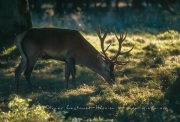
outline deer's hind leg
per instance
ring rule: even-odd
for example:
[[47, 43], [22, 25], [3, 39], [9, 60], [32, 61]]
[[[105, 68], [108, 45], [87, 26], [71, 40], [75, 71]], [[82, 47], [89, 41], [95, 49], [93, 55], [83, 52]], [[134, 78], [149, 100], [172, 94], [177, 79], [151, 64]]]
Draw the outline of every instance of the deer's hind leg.
[[26, 61], [28, 62], [25, 70], [24, 75], [26, 79], [26, 80], [28, 83], [28, 87], [30, 91], [32, 91], [32, 89], [33, 91], [31, 82], [30, 78], [32, 71], [36, 62], [37, 61], [32, 60], [34, 61], [31, 60]]
[[30, 91], [34, 91], [33, 90], [30, 78], [31, 76], [31, 72], [32, 74], [33, 69], [38, 58], [38, 55], [37, 54], [32, 56], [30, 57], [32, 58], [28, 57], [27, 58], [27, 63], [26, 68], [24, 74], [25, 77], [27, 82], [28, 82], [28, 87]]
[[24, 56], [23, 55], [20, 63], [16, 69], [15, 72], [15, 79], [16, 87], [16, 91], [18, 94], [19, 80], [21, 75], [26, 66], [27, 62], [27, 58]]

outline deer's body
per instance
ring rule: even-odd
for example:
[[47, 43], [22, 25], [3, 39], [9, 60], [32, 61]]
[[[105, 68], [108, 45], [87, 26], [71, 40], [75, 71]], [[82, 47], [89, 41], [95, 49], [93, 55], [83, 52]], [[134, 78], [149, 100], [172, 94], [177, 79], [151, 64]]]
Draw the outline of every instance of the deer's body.
[[107, 35], [108, 31], [107, 30], [102, 38], [101, 35], [100, 28], [97, 28], [97, 33], [101, 43], [102, 54], [97, 51], [78, 31], [74, 30], [65, 29], [49, 28], [33, 28], [26, 31], [16, 37], [15, 43], [21, 54], [22, 58], [20, 63], [16, 69], [15, 72], [16, 91], [18, 92], [18, 87], [20, 75], [21, 75], [24, 69], [26, 69], [24, 73], [25, 77], [28, 82], [28, 86], [31, 91], [32, 87], [30, 79], [31, 74], [33, 69], [36, 62], [40, 57], [54, 59], [66, 62], [65, 63], [65, 78], [67, 82], [65, 87], [68, 88], [68, 83], [70, 75], [72, 75], [72, 81], [76, 87], [76, 81], [75, 77], [76, 71], [75, 66], [80, 64], [85, 66], [89, 68], [100, 75], [105, 80], [110, 84], [115, 84], [114, 69], [114, 65], [118, 64], [119, 65], [125, 64], [128, 62], [118, 62], [117, 58], [120, 55], [130, 52], [133, 48], [126, 52], [121, 52], [122, 44], [126, 37], [121, 34], [120, 33], [120, 37], [118, 37], [115, 29], [115, 35], [119, 43], [119, 48], [116, 55], [111, 59], [107, 57], [106, 52], [110, 45], [104, 50], [104, 41]]
[[[26, 56], [32, 56], [36, 55], [38, 57], [42, 56], [42, 57], [46, 58], [50, 58], [60, 60], [66, 62], [67, 62], [68, 59], [72, 58], [75, 60], [75, 64], [89, 65], [88, 64], [89, 60], [94, 59], [92, 60], [97, 59], [97, 56], [99, 53], [78, 31], [74, 30], [63, 29], [47, 28], [42, 28], [38, 29], [34, 28], [35, 29], [28, 30], [22, 40], [21, 44], [25, 53]], [[32, 47], [33, 45], [33, 49]]]
[[76, 64], [80, 64], [86, 66], [94, 71], [103, 77], [109, 84], [113, 84], [114, 82], [114, 74], [108, 74], [110, 73], [106, 70], [108, 67], [107, 62], [105, 62], [102, 55], [77, 31], [75, 30], [64, 29], [50, 28], [35, 28], [28, 30], [21, 34], [17, 36], [15, 43], [20, 52], [22, 57], [21, 62], [17, 68], [15, 72], [16, 90], [18, 91], [19, 78], [25, 68], [24, 76], [28, 82], [29, 89], [32, 90], [31, 82], [30, 81], [30, 77], [34, 66], [39, 57], [41, 57], [53, 59], [60, 60], [65, 62], [65, 78], [67, 82], [66, 88], [67, 87], [68, 89], [68, 82], [70, 74], [72, 75], [72, 80], [75, 85], [75, 81], [76, 83], [75, 76], [76, 72], [75, 67]]

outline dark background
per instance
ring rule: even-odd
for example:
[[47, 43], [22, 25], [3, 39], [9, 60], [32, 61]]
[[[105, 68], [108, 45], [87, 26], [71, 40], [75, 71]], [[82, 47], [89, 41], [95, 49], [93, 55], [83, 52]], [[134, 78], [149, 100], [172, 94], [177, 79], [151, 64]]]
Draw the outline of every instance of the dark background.
[[180, 18], [179, 16], [180, 12], [179, 13], [180, 0], [27, 0], [2, 0], [0, 3], [0, 43], [8, 38], [13, 37], [18, 34], [29, 28], [34, 27], [51, 27], [68, 28], [80, 30], [86, 32], [93, 32], [95, 27], [98, 25], [108, 28], [115, 27], [119, 29], [147, 29], [156, 29], [159, 31], [171, 29], [179, 31], [180, 30], [180, 26], [179, 22]]
[[160, 30], [167, 30], [169, 29], [180, 30], [179, 21], [179, 6], [180, 4], [178, 0], [30, 0], [30, 10], [32, 13], [32, 19], [34, 26], [52, 26], [64, 28], [69, 28], [81, 30], [87, 32], [92, 32], [97, 25], [99, 25], [108, 28], [115, 27], [119, 29], [124, 29], [131, 28], [129, 29], [138, 28], [154, 28]]

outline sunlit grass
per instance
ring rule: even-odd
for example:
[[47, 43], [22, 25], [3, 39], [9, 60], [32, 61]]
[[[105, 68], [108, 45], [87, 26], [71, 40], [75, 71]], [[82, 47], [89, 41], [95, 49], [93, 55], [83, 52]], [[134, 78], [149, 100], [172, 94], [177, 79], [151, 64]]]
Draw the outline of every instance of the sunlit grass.
[[[23, 116], [18, 119], [22, 120], [25, 114], [26, 120], [30, 119], [30, 116], [35, 116], [34, 120], [45, 121], [57, 121], [63, 118], [65, 114], [59, 114], [62, 112], [66, 112], [71, 111], [70, 117], [69, 121], [77, 119], [81, 120], [83, 119], [98, 120], [100, 121], [108, 119], [116, 121], [120, 121], [121, 120], [125, 122], [128, 118], [135, 121], [153, 121], [158, 118], [163, 121], [177, 121], [179, 117], [169, 106], [170, 99], [167, 97], [170, 89], [178, 77], [177, 69], [180, 67], [180, 55], [179, 51], [180, 43], [179, 33], [175, 31], [169, 31], [158, 34], [159, 35], [148, 33], [137, 33], [132, 31], [127, 37], [123, 45], [122, 51], [126, 51], [135, 45], [134, 49], [127, 55], [120, 57], [119, 60], [129, 60], [130, 62], [124, 66], [117, 66], [115, 74], [117, 82], [116, 86], [110, 86], [95, 73], [86, 67], [76, 66], [77, 70], [76, 78], [78, 87], [76, 89], [70, 88], [69, 90], [65, 90], [64, 63], [60, 61], [50, 60], [39, 60], [36, 65], [31, 76], [34, 92], [29, 95], [27, 88], [27, 83], [23, 75], [21, 77], [19, 90], [21, 98], [14, 97], [13, 104], [9, 99], [12, 91], [14, 76], [14, 71], [20, 61], [20, 58], [9, 61], [0, 61], [1, 65], [6, 65], [0, 69], [0, 82], [2, 86], [0, 93], [1, 97], [5, 99], [6, 103], [4, 104], [19, 105], [25, 105], [23, 109], [17, 107], [13, 109], [4, 106], [3, 102], [1, 102], [0, 107], [5, 110], [0, 118], [6, 118], [10, 117], [9, 121], [11, 122], [11, 118], [16, 117], [17, 111], [20, 112], [18, 116], [22, 114]], [[105, 46], [108, 46], [108, 42], [112, 40], [113, 44], [107, 53], [110, 56], [114, 56], [118, 48], [118, 42], [112, 33], [107, 39]], [[101, 51], [100, 42], [97, 35], [83, 34], [86, 39], [99, 51]], [[70, 110], [67, 106], [72, 108], [77, 107], [96, 107], [89, 110]], [[16, 47], [11, 47], [2, 52], [2, 55], [8, 55]], [[99, 108], [99, 106], [104, 107], [109, 107], [108, 110]], [[43, 109], [37, 111], [37, 107], [42, 107]], [[71, 80], [68, 84], [72, 85]], [[48, 108], [48, 106], [52, 106], [52, 108]], [[63, 108], [58, 110], [58, 107]], [[7, 97], [5, 93], [9, 94]], [[33, 101], [26, 101], [30, 99]], [[156, 111], [152, 108], [158, 109]], [[179, 101], [179, 98], [175, 99]], [[110, 107], [113, 108], [111, 111]]]
[[16, 48], [15, 44], [14, 46], [12, 46], [7, 49], [4, 48], [4, 51], [0, 53], [2, 55], [0, 56], [8, 55]]
[[48, 121], [56, 122], [60, 121], [58, 116], [52, 114], [45, 111], [45, 106], [38, 105], [34, 105], [30, 107], [29, 105], [30, 99], [24, 99], [20, 98], [17, 96], [15, 96], [8, 104], [9, 111], [5, 113], [0, 110], [1, 115], [0, 117], [0, 121], [3, 122], [21, 122], [26, 121], [30, 122], [31, 121], [36, 122], [34, 121], [43, 122], [50, 122]]
[[171, 39], [175, 40], [173, 39], [179, 39], [180, 37], [178, 32], [173, 30], [168, 30], [170, 31], [167, 31], [163, 33], [157, 35], [157, 39], [162, 40], [173, 40]]

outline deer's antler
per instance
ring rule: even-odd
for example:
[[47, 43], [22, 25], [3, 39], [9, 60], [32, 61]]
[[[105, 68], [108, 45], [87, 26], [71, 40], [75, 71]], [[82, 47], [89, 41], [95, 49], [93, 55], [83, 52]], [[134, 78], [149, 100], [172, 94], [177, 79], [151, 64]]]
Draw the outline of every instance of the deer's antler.
[[98, 28], [96, 30], [101, 43], [101, 46], [102, 52], [104, 56], [104, 57], [106, 60], [111, 62], [115, 64], [122, 65], [126, 64], [130, 61], [122, 62], [121, 62], [117, 60], [119, 55], [121, 55], [129, 53], [134, 47], [134, 45], [129, 51], [125, 52], [121, 52], [122, 46], [123, 41], [126, 39], [127, 35], [127, 33], [124, 35], [120, 33], [119, 38], [118, 36], [115, 27], [114, 29], [114, 33], [118, 41], [119, 47], [116, 55], [112, 58], [111, 59], [107, 57], [109, 56], [106, 55], [106, 52], [109, 48], [111, 46], [112, 42], [108, 45], [106, 49], [104, 49], [104, 41], [107, 35], [108, 32], [107, 29], [105, 33], [102, 38], [101, 33], [100, 27], [96, 27]]
[[122, 46], [123, 41], [126, 39], [127, 35], [127, 33], [124, 35], [120, 33], [120, 35], [118, 38], [116, 30], [114, 27], [114, 33], [117, 39], [119, 44], [119, 48], [117, 54], [111, 59], [114, 63], [122, 65], [127, 63], [130, 61], [122, 62], [118, 62], [117, 60], [119, 55], [121, 55], [129, 53], [134, 47], [134, 45], [129, 51], [125, 52], [121, 52]]
[[102, 52], [103, 54], [105, 59], [110, 61], [110, 60], [106, 54], [106, 52], [111, 45], [112, 43], [109, 44], [105, 50], [104, 47], [104, 41], [107, 35], [108, 31], [109, 30], [106, 30], [104, 36], [103, 34], [103, 38], [101, 35], [101, 31], [99, 25], [96, 29], [99, 39], [100, 39]]

